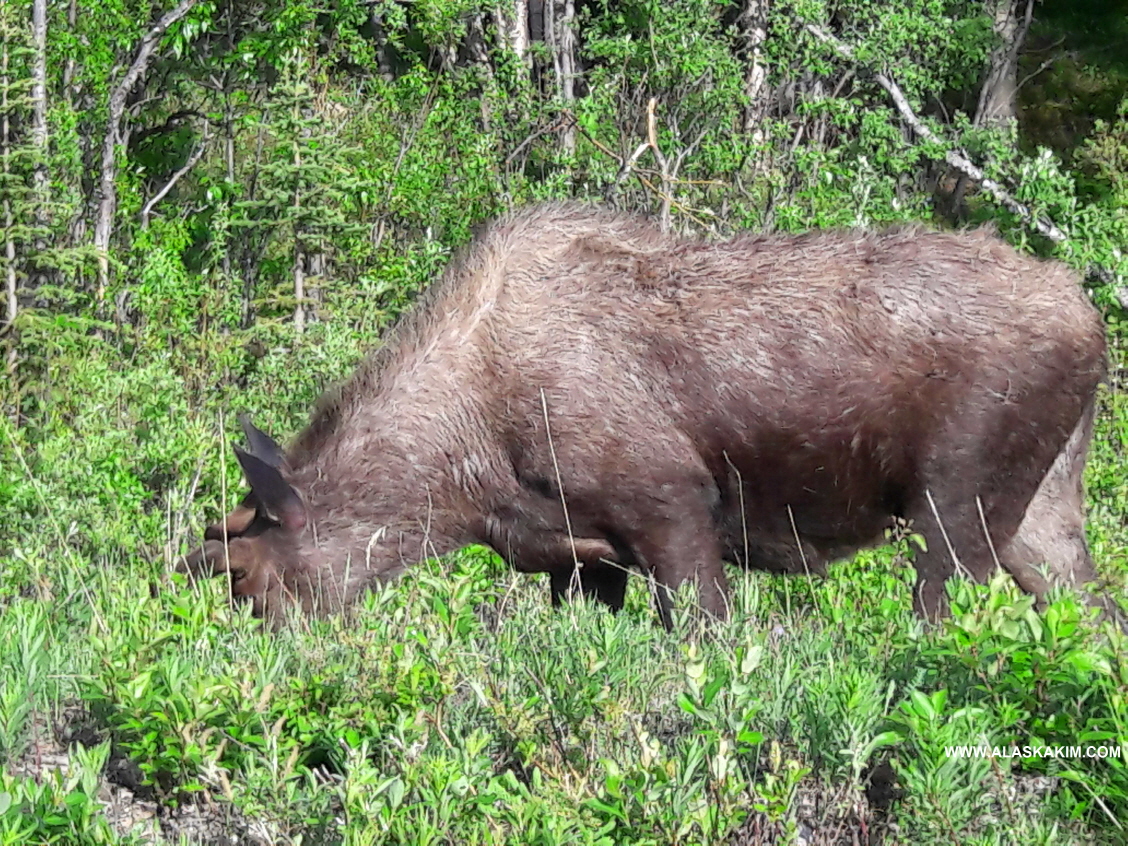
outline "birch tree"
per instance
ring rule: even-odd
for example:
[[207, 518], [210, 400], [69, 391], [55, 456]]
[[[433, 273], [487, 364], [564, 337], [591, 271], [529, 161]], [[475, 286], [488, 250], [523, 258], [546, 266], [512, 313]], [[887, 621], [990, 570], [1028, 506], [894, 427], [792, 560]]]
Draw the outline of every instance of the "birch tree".
[[[544, 0], [545, 36], [552, 52], [557, 96], [564, 110], [572, 110], [575, 98], [576, 57], [575, 17], [575, 0]], [[562, 131], [562, 145], [567, 155], [574, 155], [576, 140], [575, 126], [568, 121]]]
[[162, 39], [170, 27], [188, 14], [200, 0], [182, 0], [174, 9], [162, 15], [139, 42], [132, 62], [119, 82], [112, 88], [108, 104], [108, 115], [102, 147], [98, 206], [94, 230], [94, 245], [98, 258], [98, 272], [96, 300], [100, 308], [104, 300], [109, 280], [109, 248], [117, 205], [116, 183], [118, 164], [118, 148], [128, 143], [129, 129], [125, 124], [126, 98], [142, 80], [156, 54]]
[[988, 57], [986, 74], [980, 93], [974, 121], [976, 125], [992, 127], [1005, 126], [1013, 122], [1016, 116], [1016, 102], [1018, 87], [1017, 77], [1019, 57], [1033, 18], [1034, 0], [986, 0], [986, 12], [991, 18], [997, 42]]
[[768, 13], [770, 0], [745, 0], [741, 21], [741, 33], [746, 65], [744, 91], [746, 102], [743, 131], [752, 135], [755, 142], [760, 143], [764, 138], [762, 123], [768, 112], [770, 90], [767, 84], [768, 69], [764, 53], [767, 36]]

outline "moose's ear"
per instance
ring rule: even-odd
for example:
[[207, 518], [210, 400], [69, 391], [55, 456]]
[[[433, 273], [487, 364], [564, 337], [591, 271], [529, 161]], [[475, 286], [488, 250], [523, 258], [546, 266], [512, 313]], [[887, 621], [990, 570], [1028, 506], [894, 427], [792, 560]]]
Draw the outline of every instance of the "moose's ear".
[[276, 469], [283, 469], [286, 461], [284, 452], [274, 439], [253, 425], [247, 415], [245, 413], [237, 415], [248, 443], [250, 453]]
[[295, 489], [286, 482], [279, 470], [262, 459], [243, 450], [236, 446], [234, 450], [259, 506], [264, 509], [267, 515], [289, 529], [297, 531], [306, 525], [306, 514], [304, 504]]

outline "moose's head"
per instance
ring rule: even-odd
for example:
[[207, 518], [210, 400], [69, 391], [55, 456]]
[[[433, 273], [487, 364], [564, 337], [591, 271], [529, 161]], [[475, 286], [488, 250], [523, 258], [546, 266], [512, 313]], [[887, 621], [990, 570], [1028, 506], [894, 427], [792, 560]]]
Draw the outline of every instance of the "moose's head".
[[308, 583], [308, 563], [302, 559], [303, 537], [309, 529], [309, 514], [303, 498], [286, 477], [291, 471], [283, 450], [271, 437], [254, 426], [245, 415], [240, 415], [240, 421], [248, 443], [247, 451], [235, 445], [235, 452], [251, 490], [231, 513], [205, 530], [203, 544], [184, 559], [183, 568], [193, 575], [213, 576], [225, 573], [230, 577], [232, 598], [251, 602], [254, 615], [275, 621], [286, 604], [299, 604], [308, 607], [312, 598]]

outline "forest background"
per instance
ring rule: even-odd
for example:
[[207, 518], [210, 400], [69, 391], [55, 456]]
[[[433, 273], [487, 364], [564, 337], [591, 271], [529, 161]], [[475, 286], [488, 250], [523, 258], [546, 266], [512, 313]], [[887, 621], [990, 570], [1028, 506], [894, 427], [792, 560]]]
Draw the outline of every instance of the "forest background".
[[507, 209], [548, 198], [594, 199], [654, 215], [666, 228], [709, 236], [916, 221], [947, 227], [991, 221], [1020, 249], [1070, 262], [1105, 315], [1114, 355], [1088, 474], [1090, 547], [1118, 597], [1128, 568], [1128, 404], [1122, 395], [1128, 271], [1128, 2], [1108, 0], [499, 0], [183, 0], [177, 5], [121, 0], [5, 0], [0, 7], [0, 755], [0, 842], [493, 843], [898, 843], [1125, 842], [1128, 776], [1122, 759], [953, 759], [945, 744], [1128, 744], [1128, 671], [1121, 634], [1092, 624], [1067, 592], [1040, 614], [1007, 583], [953, 586], [954, 620], [923, 630], [909, 612], [910, 553], [903, 540], [835, 567], [826, 582], [742, 576], [733, 624], [718, 638], [668, 637], [656, 628], [642, 588], [617, 618], [583, 605], [552, 615], [537, 580], [509, 573], [488, 550], [466, 550], [366, 599], [357, 627], [328, 621], [272, 638], [226, 604], [222, 588], [169, 577], [174, 560], [239, 493], [236, 411], [283, 439], [299, 431], [317, 394], [343, 377], [482, 222]]

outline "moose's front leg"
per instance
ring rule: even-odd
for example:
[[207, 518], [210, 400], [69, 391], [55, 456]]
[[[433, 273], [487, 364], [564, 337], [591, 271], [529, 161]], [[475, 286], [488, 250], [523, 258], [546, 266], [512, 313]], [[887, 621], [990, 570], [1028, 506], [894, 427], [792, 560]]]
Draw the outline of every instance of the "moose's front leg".
[[642, 490], [616, 492], [613, 513], [620, 518], [614, 530], [627, 546], [632, 560], [646, 575], [652, 575], [658, 587], [658, 611], [664, 626], [669, 630], [673, 624], [670, 592], [688, 581], [696, 582], [700, 608], [719, 620], [727, 619], [729, 610], [727, 581], [722, 560], [722, 548], [716, 517], [719, 494], [712, 476], [695, 462], [689, 466], [658, 468], [650, 468], [650, 485]]

